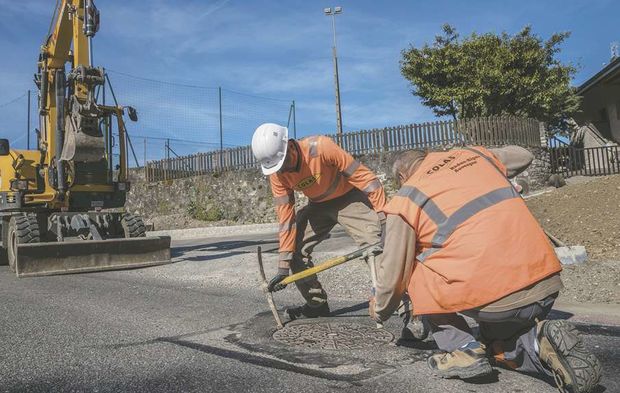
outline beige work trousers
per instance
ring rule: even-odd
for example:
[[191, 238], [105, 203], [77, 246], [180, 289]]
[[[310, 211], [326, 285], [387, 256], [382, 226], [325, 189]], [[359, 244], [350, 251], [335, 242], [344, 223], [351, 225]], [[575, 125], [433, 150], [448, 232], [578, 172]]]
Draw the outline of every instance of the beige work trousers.
[[[354, 189], [342, 196], [322, 203], [310, 203], [297, 212], [296, 224], [297, 230], [296, 247], [290, 267], [293, 274], [314, 266], [311, 254], [315, 247], [330, 236], [330, 232], [336, 224], [340, 224], [360, 248], [380, 241], [381, 233], [380, 221], [377, 214], [373, 209], [366, 195], [358, 189]], [[317, 307], [327, 302], [327, 295], [318, 280], [316, 274], [305, 279], [296, 282], [297, 287], [309, 306]], [[379, 265], [380, 261], [378, 259], [375, 264]], [[376, 258], [382, 258], [379, 254]]]

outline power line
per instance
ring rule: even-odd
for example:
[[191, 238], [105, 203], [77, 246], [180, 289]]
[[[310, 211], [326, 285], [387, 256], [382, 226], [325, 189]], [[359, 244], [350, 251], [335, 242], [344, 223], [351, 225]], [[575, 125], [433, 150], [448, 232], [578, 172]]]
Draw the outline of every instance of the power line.
[[[146, 136], [137, 134], [133, 134], [133, 138], [137, 138], [150, 140], [171, 141], [183, 143], [189, 143], [205, 145], [211, 146], [215, 146], [219, 147], [221, 143], [214, 143], [206, 142], [191, 140], [180, 139], [176, 138], [156, 137]], [[224, 144], [224, 146], [231, 147], [239, 147], [243, 145], [228, 144]]]
[[268, 121], [278, 121], [285, 122], [291, 110], [292, 101], [286, 99], [267, 97], [224, 89], [222, 96], [217, 92], [221, 89], [194, 83], [179, 83], [152, 78], [152, 75], [140, 76], [108, 69], [109, 78], [116, 81], [114, 88], [118, 100], [130, 102], [138, 108], [141, 121], [129, 127], [134, 144], [137, 138], [143, 146], [144, 161], [158, 159], [171, 154], [169, 149], [173, 144], [174, 154], [186, 155], [222, 149], [238, 148], [247, 144], [256, 125]]
[[245, 93], [240, 92], [224, 88], [221, 90], [236, 94], [253, 98], [256, 98], [269, 100], [281, 102], [286, 102], [290, 104], [291, 100], [287, 100], [274, 98], [256, 95]]
[[110, 69], [106, 69], [106, 72], [109, 72], [127, 77], [138, 80], [146, 81], [174, 86], [192, 88], [203, 89], [216, 90], [219, 88], [215, 87], [205, 86], [189, 84], [185, 84], [179, 83], [160, 80], [142, 77], [122, 72], [117, 71]]
[[3, 104], [0, 104], [0, 108], [7, 106], [16, 102], [23, 98], [27, 95], [27, 91], [20, 96], [13, 99]]
[[[110, 69], [106, 69], [106, 71], [115, 74], [121, 75], [129, 78], [156, 83], [164, 84], [174, 86], [191, 88], [213, 90], [218, 90], [218, 87], [207, 86], [196, 84], [179, 83], [138, 76]], [[290, 100], [286, 100], [277, 98], [263, 96], [241, 92], [226, 88], [222, 88], [222, 90], [232, 93], [249, 97], [276, 101], [283, 102], [290, 102]]]

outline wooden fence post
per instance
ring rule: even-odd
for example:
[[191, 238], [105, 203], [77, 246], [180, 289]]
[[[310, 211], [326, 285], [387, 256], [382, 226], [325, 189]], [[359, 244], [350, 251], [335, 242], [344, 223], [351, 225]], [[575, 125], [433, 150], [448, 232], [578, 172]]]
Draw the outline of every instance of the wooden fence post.
[[384, 126], [382, 136], [383, 134], [383, 151], [384, 153], [388, 151], [388, 138], [387, 127], [385, 127]]

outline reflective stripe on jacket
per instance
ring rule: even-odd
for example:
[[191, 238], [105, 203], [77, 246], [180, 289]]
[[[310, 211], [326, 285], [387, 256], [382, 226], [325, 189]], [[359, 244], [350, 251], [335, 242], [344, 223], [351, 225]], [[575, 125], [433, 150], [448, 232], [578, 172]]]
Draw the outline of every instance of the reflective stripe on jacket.
[[278, 172], [270, 176], [270, 181], [279, 223], [280, 251], [281, 259], [290, 260], [295, 248], [296, 227], [295, 229], [294, 190], [302, 192], [314, 203], [325, 202], [339, 197], [350, 191], [355, 187], [366, 193], [374, 209], [378, 211], [384, 207], [386, 199], [383, 187], [376, 175], [327, 137], [321, 136], [311, 136], [298, 141], [300, 156], [300, 165], [298, 171], [286, 172]]
[[457, 312], [485, 305], [537, 282], [561, 270], [561, 266], [548, 239], [520, 196], [505, 177], [505, 167], [487, 150], [480, 147], [428, 154], [414, 174], [384, 208], [384, 213], [401, 216], [415, 231], [417, 244], [416, 259], [408, 287], [413, 302], [415, 314], [425, 314]]

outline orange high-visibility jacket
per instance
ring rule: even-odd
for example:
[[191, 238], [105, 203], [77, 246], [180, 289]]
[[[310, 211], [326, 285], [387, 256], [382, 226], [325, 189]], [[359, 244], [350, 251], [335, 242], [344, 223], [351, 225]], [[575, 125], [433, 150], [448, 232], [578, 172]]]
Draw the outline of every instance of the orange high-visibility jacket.
[[295, 249], [296, 228], [295, 224], [294, 195], [294, 190], [302, 192], [307, 196], [312, 203], [325, 202], [344, 195], [355, 187], [367, 194], [374, 209], [378, 211], [384, 207], [386, 199], [383, 187], [376, 175], [333, 142], [330, 138], [322, 136], [311, 136], [298, 141], [300, 156], [299, 170], [291, 172], [277, 172], [269, 176], [279, 222], [280, 254], [280, 260], [290, 260]]
[[519, 195], [507, 179], [505, 167], [492, 153], [480, 147], [428, 154], [418, 169], [384, 208], [384, 212], [401, 216], [415, 231], [417, 248], [416, 259], [407, 290], [412, 298], [415, 315], [458, 312], [488, 304], [537, 282], [561, 270], [561, 266], [544, 232]]

